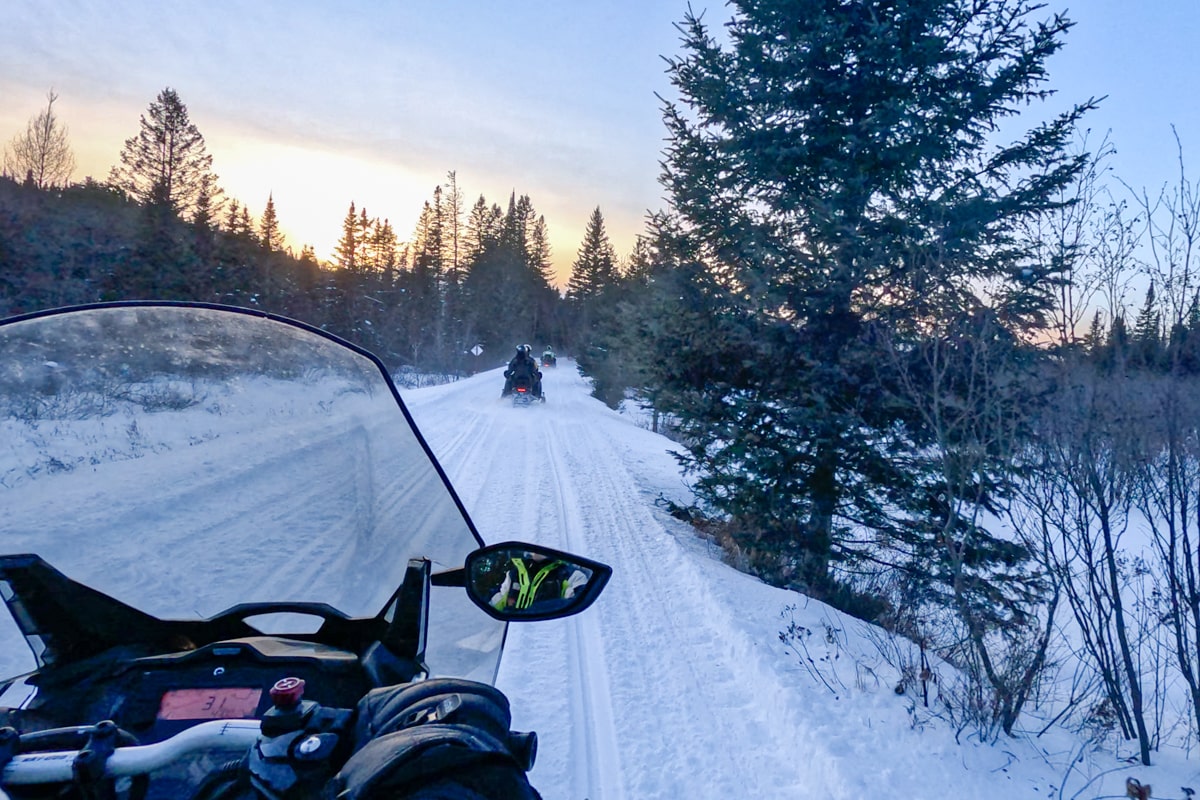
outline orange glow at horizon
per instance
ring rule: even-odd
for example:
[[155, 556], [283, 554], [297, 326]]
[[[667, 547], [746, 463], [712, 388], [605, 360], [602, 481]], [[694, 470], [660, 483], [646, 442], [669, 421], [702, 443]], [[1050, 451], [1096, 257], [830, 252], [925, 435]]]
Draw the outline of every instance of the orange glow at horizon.
[[[369, 217], [389, 220], [401, 244], [410, 240], [425, 202], [432, 200], [434, 187], [446, 184], [446, 171], [418, 172], [387, 161], [341, 154], [301, 144], [277, 144], [232, 133], [219, 140], [236, 142], [219, 148], [209, 145], [213, 158], [213, 167], [227, 196], [247, 205], [257, 223], [271, 195], [286, 245], [298, 254], [304, 245], [311, 245], [319, 261], [330, 262], [341, 234], [341, 225], [352, 201], [358, 214], [365, 209]], [[586, 227], [587, 217], [571, 209], [539, 207], [537, 196], [530, 196], [538, 213], [547, 217], [555, 288], [564, 291]], [[458, 183], [463, 195], [464, 215], [482, 192], [489, 204], [506, 202], [506, 198], [493, 197], [470, 184], [459, 173]], [[627, 238], [631, 244], [634, 234], [609, 227], [608, 232], [619, 255], [627, 255], [621, 244]]]
[[[305, 245], [312, 247], [319, 261], [330, 262], [341, 234], [341, 226], [350, 203], [373, 218], [389, 220], [400, 242], [410, 241], [424, 203], [432, 199], [434, 187], [446, 184], [448, 169], [413, 169], [400, 163], [403, 152], [392, 158], [375, 152], [339, 153], [329, 146], [300, 140], [278, 142], [230, 120], [194, 119], [213, 158], [213, 170], [227, 199], [246, 207], [256, 226], [271, 196], [285, 242], [297, 255]], [[510, 193], [529, 194], [537, 214], [547, 219], [555, 287], [564, 292], [594, 203], [590, 187], [555, 190], [522, 185], [510, 186], [512, 179], [488, 174], [465, 174], [459, 169], [456, 180], [463, 195], [464, 215], [482, 193], [488, 203], [506, 206]], [[72, 98], [60, 108], [77, 164], [71, 180], [80, 182], [89, 177], [104, 182], [117, 162], [125, 139], [136, 134], [138, 116], [145, 108], [121, 105]], [[614, 211], [603, 207], [608, 235], [619, 257], [627, 257], [642, 221], [622, 218]], [[0, 110], [0, 127], [19, 132], [45, 101], [35, 92], [25, 92], [18, 103]]]

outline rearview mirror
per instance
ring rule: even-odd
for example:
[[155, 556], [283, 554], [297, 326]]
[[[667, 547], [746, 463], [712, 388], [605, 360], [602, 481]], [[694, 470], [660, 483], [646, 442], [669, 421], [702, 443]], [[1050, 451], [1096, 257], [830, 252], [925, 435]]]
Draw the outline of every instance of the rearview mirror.
[[473, 602], [492, 617], [506, 621], [529, 621], [560, 618], [581, 612], [594, 602], [611, 576], [612, 569], [604, 564], [543, 546], [517, 542], [507, 542], [485, 547], [470, 554], [466, 559], [465, 578], [467, 592]]

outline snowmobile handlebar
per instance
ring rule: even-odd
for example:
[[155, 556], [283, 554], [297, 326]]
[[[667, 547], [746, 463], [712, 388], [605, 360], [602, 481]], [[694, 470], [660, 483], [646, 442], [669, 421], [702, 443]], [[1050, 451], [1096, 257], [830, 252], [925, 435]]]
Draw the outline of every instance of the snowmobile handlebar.
[[[120, 747], [114, 750], [105, 761], [103, 775], [108, 778], [125, 777], [147, 774], [187, 756], [214, 749], [235, 751], [251, 749], [260, 735], [261, 725], [258, 720], [234, 720], [209, 721], [190, 727], [163, 741], [154, 744]], [[48, 751], [14, 755], [4, 768], [0, 782], [2, 786], [70, 782], [75, 775], [78, 761], [85, 750]]]

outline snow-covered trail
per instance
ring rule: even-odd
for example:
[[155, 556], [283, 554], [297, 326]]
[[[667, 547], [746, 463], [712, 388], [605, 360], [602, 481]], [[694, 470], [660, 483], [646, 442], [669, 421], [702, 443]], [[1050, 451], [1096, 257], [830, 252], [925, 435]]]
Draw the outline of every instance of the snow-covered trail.
[[511, 626], [497, 683], [512, 698], [516, 727], [541, 731], [540, 753], [532, 777], [546, 797], [597, 800], [679, 796], [725, 798], [743, 793], [760, 797], [802, 797], [812, 781], [829, 782], [834, 765], [820, 742], [807, 739], [794, 706], [795, 686], [782, 686], [777, 673], [759, 664], [764, 646], [741, 633], [732, 618], [739, 610], [719, 603], [712, 578], [702, 571], [669, 516], [654, 507], [654, 499], [664, 488], [680, 495], [683, 488], [654, 485], [673, 463], [660, 437], [641, 431], [588, 396], [588, 386], [565, 358], [556, 370], [545, 369], [547, 404], [517, 409], [498, 397], [503, 379], [497, 370], [448, 386], [406, 394], [406, 402], [486, 540], [525, 539], [584, 554], [613, 565], [615, 575], [600, 602], [582, 616], [555, 622]]

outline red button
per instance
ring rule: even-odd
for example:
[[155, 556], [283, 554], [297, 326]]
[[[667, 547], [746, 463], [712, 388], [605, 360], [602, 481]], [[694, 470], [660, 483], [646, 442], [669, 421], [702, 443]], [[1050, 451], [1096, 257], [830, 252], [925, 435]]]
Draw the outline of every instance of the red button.
[[298, 704], [303, 697], [305, 685], [305, 681], [297, 677], [286, 677], [276, 682], [269, 693], [273, 703], [277, 708], [290, 708]]

